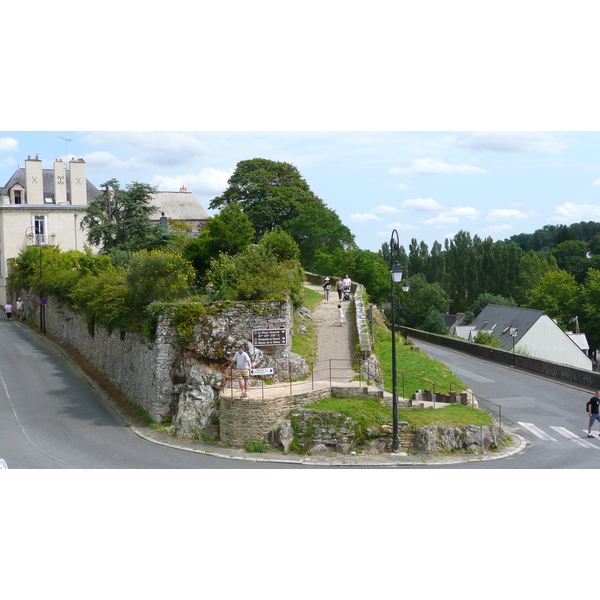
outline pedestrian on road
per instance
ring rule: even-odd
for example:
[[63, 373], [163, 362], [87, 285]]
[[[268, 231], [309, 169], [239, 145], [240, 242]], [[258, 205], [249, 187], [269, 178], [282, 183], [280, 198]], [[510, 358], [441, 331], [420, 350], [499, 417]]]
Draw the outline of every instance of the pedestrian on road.
[[17, 316], [20, 322], [22, 320], [24, 309], [24, 304], [21, 298], [18, 298], [16, 304]]
[[341, 303], [342, 299], [343, 289], [343, 285], [342, 281], [340, 277], [338, 277], [336, 283], [336, 290], [338, 294], [339, 300]]
[[594, 424], [597, 419], [600, 423], [600, 409], [599, 411], [600, 403], [600, 391], [597, 391], [595, 395], [587, 403], [586, 407], [588, 411], [589, 418], [588, 431], [587, 437], [589, 438], [594, 437], [591, 432]]
[[13, 307], [9, 300], [5, 306], [5, 312], [8, 320], [10, 321], [12, 317]]
[[240, 345], [235, 355], [229, 364], [230, 368], [235, 362], [241, 393], [240, 398], [248, 398], [247, 389], [248, 391], [248, 383], [251, 367], [252, 369], [251, 361], [248, 354], [245, 352], [244, 347]]
[[341, 304], [338, 304], [338, 309], [339, 321], [340, 321], [339, 325], [341, 328], [344, 324], [344, 315], [343, 310]]
[[329, 277], [325, 277], [323, 285], [325, 302], [328, 303], [329, 297], [329, 293], [331, 285], [330, 284], [330, 279]]

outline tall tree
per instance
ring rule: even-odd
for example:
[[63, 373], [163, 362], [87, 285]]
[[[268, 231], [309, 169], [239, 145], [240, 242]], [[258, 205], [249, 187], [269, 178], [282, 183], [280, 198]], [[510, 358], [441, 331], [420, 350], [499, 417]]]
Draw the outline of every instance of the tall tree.
[[145, 249], [153, 249], [167, 245], [175, 236], [159, 225], [149, 222], [149, 216], [155, 208], [151, 204], [151, 197], [156, 189], [147, 184], [138, 182], [127, 185], [124, 190], [116, 179], [112, 179], [101, 185], [103, 191], [89, 203], [85, 216], [81, 220], [81, 230], [87, 230], [87, 243], [99, 248], [101, 252], [108, 253], [114, 250], [135, 251]]
[[577, 308], [581, 290], [572, 274], [560, 269], [556, 271], [549, 271], [542, 276], [538, 285], [529, 291], [526, 307], [545, 311], [550, 317], [556, 319], [561, 328], [566, 329], [571, 328], [571, 320], [577, 313]]
[[249, 218], [259, 238], [265, 233], [298, 216], [300, 205], [313, 202], [316, 198], [296, 167], [288, 163], [258, 158], [239, 162], [232, 176], [228, 181], [228, 187], [222, 195], [214, 198], [210, 203], [209, 208], [218, 209], [237, 202]]
[[264, 234], [277, 228], [287, 231], [294, 239], [300, 248], [302, 265], [312, 269], [318, 251], [329, 254], [341, 249], [345, 250], [354, 246], [354, 237], [348, 228], [342, 224], [337, 213], [327, 207], [323, 201], [314, 194], [295, 166], [288, 163], [256, 158], [239, 162], [235, 171], [228, 182], [229, 186], [222, 195], [213, 199], [208, 207], [215, 209], [237, 204], [248, 217], [256, 233], [255, 241], [260, 239]]

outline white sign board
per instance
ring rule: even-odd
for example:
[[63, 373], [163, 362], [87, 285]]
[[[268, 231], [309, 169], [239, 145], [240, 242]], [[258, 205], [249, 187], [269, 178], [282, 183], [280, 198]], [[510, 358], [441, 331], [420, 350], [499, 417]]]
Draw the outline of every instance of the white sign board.
[[253, 376], [255, 376], [272, 375], [274, 371], [272, 367], [268, 367], [270, 368], [259, 368], [251, 369], [249, 373]]

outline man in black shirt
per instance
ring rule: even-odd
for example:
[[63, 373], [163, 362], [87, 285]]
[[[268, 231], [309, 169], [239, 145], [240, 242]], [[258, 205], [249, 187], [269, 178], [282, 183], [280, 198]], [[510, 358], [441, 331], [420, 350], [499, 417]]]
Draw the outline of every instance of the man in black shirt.
[[591, 398], [587, 404], [589, 419], [588, 432], [587, 437], [589, 438], [594, 437], [591, 432], [593, 426], [595, 421], [598, 420], [600, 423], [599, 405], [600, 407], [600, 391], [597, 391], [595, 396]]

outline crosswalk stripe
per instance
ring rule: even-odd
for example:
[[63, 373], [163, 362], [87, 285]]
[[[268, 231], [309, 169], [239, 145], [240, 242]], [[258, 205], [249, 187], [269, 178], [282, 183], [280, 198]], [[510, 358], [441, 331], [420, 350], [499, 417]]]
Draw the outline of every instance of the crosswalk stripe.
[[576, 434], [570, 431], [563, 427], [555, 426], [550, 426], [553, 430], [566, 438], [570, 439], [582, 447], [589, 447], [597, 449], [599, 448], [596, 444], [583, 440]]
[[[564, 427], [560, 426], [549, 426], [554, 432], [565, 438], [574, 442], [581, 447], [600, 450], [600, 444], [584, 439], [580, 436]], [[526, 422], [519, 422], [517, 423], [541, 440], [546, 441], [556, 442], [559, 441], [534, 424]], [[582, 430], [586, 434], [587, 436], [587, 430]]]
[[542, 440], [549, 441], [557, 441], [557, 440], [544, 432], [532, 423], [518, 422], [518, 424], [525, 428], [537, 437]]

